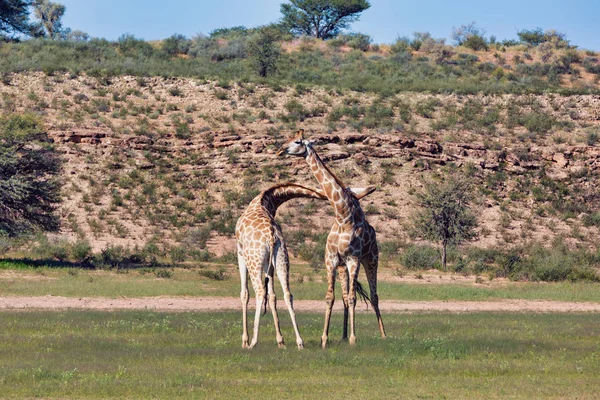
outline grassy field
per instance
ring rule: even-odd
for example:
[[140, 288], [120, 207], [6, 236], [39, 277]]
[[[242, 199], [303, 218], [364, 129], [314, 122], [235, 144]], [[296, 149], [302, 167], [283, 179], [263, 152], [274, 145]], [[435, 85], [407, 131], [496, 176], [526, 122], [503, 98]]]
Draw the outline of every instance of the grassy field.
[[237, 313], [71, 312], [0, 312], [0, 398], [46, 397], [125, 398], [317, 398], [324, 396], [331, 398], [575, 398], [597, 398], [600, 388], [598, 377], [600, 373], [600, 315], [452, 314], [386, 315], [389, 339], [380, 340], [372, 319], [358, 319], [358, 345], [353, 348], [340, 341], [340, 315], [334, 315], [331, 347], [325, 352], [318, 348], [323, 315], [299, 314], [299, 321], [307, 348], [300, 352], [295, 349], [289, 318], [283, 317], [282, 323], [289, 349], [277, 350], [270, 317], [263, 318], [262, 336], [258, 348], [250, 351], [240, 349], [241, 321]]
[[[43, 296], [48, 295], [72, 297], [136, 297], [159, 296], [239, 296], [240, 285], [236, 266], [207, 266], [203, 268], [191, 268], [123, 270], [119, 272], [100, 270], [89, 270], [77, 268], [26, 268], [17, 264], [4, 262], [0, 264], [0, 296]], [[499, 284], [484, 279], [483, 284], [474, 284], [475, 276], [470, 284], [420, 284], [398, 283], [380, 281], [379, 286], [380, 299], [385, 300], [480, 300], [514, 299], [600, 302], [600, 292], [598, 284], [583, 282], [538, 283], [510, 282]], [[316, 272], [304, 265], [294, 265], [292, 269], [291, 288], [296, 299], [307, 300], [323, 299], [325, 294], [324, 272], [320, 271]], [[217, 272], [223, 268], [222, 280], [216, 280], [208, 271]], [[276, 283], [276, 291], [282, 299], [280, 286]], [[361, 274], [361, 280], [365, 283], [365, 278]]]

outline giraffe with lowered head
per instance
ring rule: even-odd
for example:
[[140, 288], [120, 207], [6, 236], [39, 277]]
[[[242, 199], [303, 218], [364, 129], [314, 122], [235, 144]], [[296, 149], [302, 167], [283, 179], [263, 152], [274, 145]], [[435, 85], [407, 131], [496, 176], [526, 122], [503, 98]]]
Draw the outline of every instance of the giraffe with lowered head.
[[[285, 303], [289, 311], [292, 323], [296, 336], [296, 342], [299, 349], [303, 348], [304, 344], [299, 332], [293, 307], [293, 297], [290, 291], [289, 282], [289, 260], [286, 246], [281, 229], [275, 218], [278, 207], [287, 201], [296, 198], [312, 198], [324, 200], [328, 198], [324, 194], [315, 190], [291, 183], [286, 183], [273, 186], [263, 191], [253, 199], [237, 222], [235, 231], [237, 242], [238, 261], [241, 281], [241, 297], [243, 316], [242, 348], [253, 348], [257, 343], [261, 309], [266, 306], [267, 298], [273, 315], [277, 342], [280, 348], [284, 347], [284, 340], [280, 329], [276, 306], [276, 298], [273, 285], [274, 273], [276, 273], [283, 289]], [[256, 310], [252, 342], [248, 344], [247, 309], [249, 301], [248, 284], [248, 274], [252, 283], [256, 300]], [[263, 272], [267, 278], [263, 283]]]
[[359, 198], [341, 182], [323, 162], [314, 149], [311, 142], [304, 138], [304, 130], [299, 130], [294, 138], [288, 142], [278, 154], [286, 154], [305, 158], [311, 170], [331, 204], [335, 215], [335, 221], [331, 229], [327, 240], [325, 260], [328, 282], [328, 287], [326, 298], [327, 305], [323, 333], [321, 343], [324, 349], [327, 345], [330, 320], [335, 297], [334, 289], [336, 270], [339, 266], [345, 266], [348, 273], [349, 281], [343, 290], [348, 290], [347, 298], [349, 314], [350, 332], [349, 342], [352, 346], [356, 343], [355, 326], [356, 283], [358, 276], [360, 265], [363, 265], [368, 280], [370, 291], [370, 300], [377, 318], [382, 339], [386, 337], [384, 328], [378, 304], [377, 285], [378, 253], [375, 230], [366, 220], [364, 213], [359, 203]]

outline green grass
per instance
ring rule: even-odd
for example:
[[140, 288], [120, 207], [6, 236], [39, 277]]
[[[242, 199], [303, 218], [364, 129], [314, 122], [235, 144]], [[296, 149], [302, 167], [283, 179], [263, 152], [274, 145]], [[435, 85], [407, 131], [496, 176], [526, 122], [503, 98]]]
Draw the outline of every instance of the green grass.
[[[239, 275], [235, 266], [227, 266], [225, 273], [227, 279], [223, 280], [210, 279], [222, 266], [206, 266], [202, 268], [144, 269], [118, 270], [122, 272], [64, 267], [32, 267], [22, 263], [0, 262], [0, 296], [43, 296], [48, 295], [72, 297], [113, 297], [182, 296], [238, 296], [240, 290]], [[600, 287], [599, 283], [579, 282], [538, 283], [526, 282], [508, 282], [502, 285], [450, 284], [418, 284], [379, 282], [378, 288], [381, 300], [466, 300], [481, 301], [503, 299], [515, 299], [600, 302]], [[323, 271], [315, 272], [306, 265], [292, 265], [291, 290], [297, 300], [324, 299], [326, 287]], [[280, 286], [275, 284], [278, 297], [282, 298]], [[338, 286], [336, 290], [338, 298], [342, 295]], [[304, 278], [301, 283], [297, 277], [301, 274]], [[366, 283], [362, 272], [360, 280]]]
[[384, 315], [389, 335], [387, 340], [379, 339], [373, 315], [360, 315], [357, 322], [358, 345], [353, 348], [341, 341], [341, 317], [337, 313], [332, 320], [332, 344], [326, 352], [318, 349], [323, 315], [299, 314], [298, 319], [307, 348], [300, 352], [295, 349], [289, 317], [282, 315], [282, 327], [289, 349], [277, 350], [270, 316], [263, 317], [259, 347], [251, 351], [241, 349], [241, 323], [239, 313], [187, 313], [119, 312], [111, 313], [70, 311], [66, 312], [0, 312], [0, 391], [2, 398], [56, 397], [65, 398], [321, 398], [548, 398], [595, 398], [599, 393], [600, 355], [600, 314], [506, 314], [496, 313], [464, 314]]

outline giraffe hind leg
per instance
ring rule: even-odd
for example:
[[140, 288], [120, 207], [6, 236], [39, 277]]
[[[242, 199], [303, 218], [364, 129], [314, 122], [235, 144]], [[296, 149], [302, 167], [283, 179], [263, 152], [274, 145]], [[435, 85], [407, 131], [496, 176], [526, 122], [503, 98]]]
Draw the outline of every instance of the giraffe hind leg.
[[283, 242], [280, 247], [276, 248], [274, 258], [276, 266], [277, 275], [282, 287], [284, 295], [284, 300], [288, 309], [292, 323], [296, 336], [296, 342], [299, 350], [304, 348], [304, 343], [300, 334], [293, 305], [293, 296], [290, 289], [289, 280], [289, 259], [286, 246]]
[[273, 274], [274, 272], [271, 266], [268, 273], [267, 284], [267, 294], [269, 305], [271, 309], [275, 326], [276, 336], [277, 343], [279, 348], [285, 348], [285, 345], [283, 337], [281, 333], [280, 325], [276, 305], [276, 296], [274, 290], [274, 278]]
[[248, 284], [248, 272], [246, 264], [241, 250], [238, 245], [238, 262], [240, 274], [241, 285], [240, 298], [242, 306], [242, 323], [243, 327], [242, 342], [242, 348], [249, 348], [248, 336], [247, 315], [247, 309], [249, 301]]
[[363, 264], [368, 281], [370, 290], [370, 301], [375, 312], [379, 326], [380, 332], [382, 338], [386, 338], [386, 335], [384, 326], [379, 308], [379, 301], [377, 291], [377, 280], [378, 260], [375, 256], [375, 258], [367, 258], [362, 260], [362, 264]]
[[251, 279], [254, 291], [255, 291], [256, 306], [254, 323], [253, 336], [249, 348], [253, 348], [258, 342], [259, 329], [262, 304], [265, 302], [267, 294], [265, 283], [262, 279], [263, 269], [268, 271], [268, 267], [264, 267], [269, 261], [269, 255], [267, 250], [259, 259], [258, 265], [253, 266], [250, 270], [252, 273]]

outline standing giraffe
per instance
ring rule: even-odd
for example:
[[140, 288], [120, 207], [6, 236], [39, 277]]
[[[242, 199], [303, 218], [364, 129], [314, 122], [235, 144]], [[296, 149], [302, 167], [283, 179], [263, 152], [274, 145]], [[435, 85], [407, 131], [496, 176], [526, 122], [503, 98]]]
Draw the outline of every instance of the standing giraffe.
[[386, 337], [384, 327], [378, 305], [377, 284], [378, 252], [375, 230], [366, 220], [362, 209], [359, 203], [359, 198], [340, 181], [323, 162], [313, 148], [311, 143], [303, 138], [304, 131], [300, 130], [292, 140], [288, 142], [278, 154], [286, 154], [304, 157], [313, 173], [331, 204], [335, 213], [335, 222], [331, 229], [327, 240], [325, 260], [328, 278], [328, 290], [326, 296], [327, 307], [321, 344], [323, 349], [327, 347], [330, 319], [335, 297], [334, 289], [336, 270], [339, 266], [346, 266], [350, 282], [342, 285], [348, 292], [346, 306], [349, 310], [350, 334], [349, 341], [352, 346], [356, 343], [355, 326], [356, 283], [361, 263], [364, 267], [370, 289], [370, 300], [377, 318], [382, 339]]
[[[243, 325], [242, 348], [253, 348], [258, 342], [259, 321], [262, 305], [266, 305], [267, 297], [272, 311], [276, 333], [277, 343], [280, 348], [285, 346], [281, 332], [276, 307], [276, 298], [273, 285], [275, 271], [283, 289], [285, 302], [289, 311], [296, 336], [296, 342], [299, 349], [303, 349], [303, 341], [299, 332], [293, 307], [293, 298], [289, 286], [289, 261], [287, 249], [280, 226], [275, 220], [276, 211], [280, 205], [289, 200], [296, 198], [314, 198], [324, 200], [328, 199], [325, 195], [313, 189], [290, 183], [286, 183], [273, 186], [263, 191], [253, 199], [236, 224], [236, 232], [238, 259], [241, 281], [241, 298], [243, 313]], [[247, 309], [249, 300], [248, 287], [248, 273], [256, 296], [256, 310], [252, 342], [248, 345]], [[266, 276], [266, 283], [262, 280], [263, 272]]]

